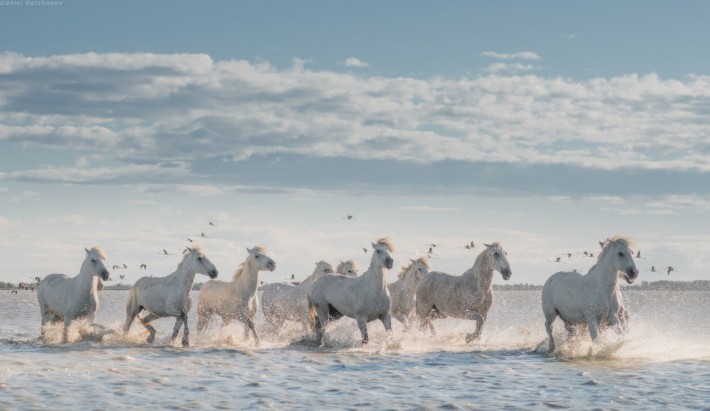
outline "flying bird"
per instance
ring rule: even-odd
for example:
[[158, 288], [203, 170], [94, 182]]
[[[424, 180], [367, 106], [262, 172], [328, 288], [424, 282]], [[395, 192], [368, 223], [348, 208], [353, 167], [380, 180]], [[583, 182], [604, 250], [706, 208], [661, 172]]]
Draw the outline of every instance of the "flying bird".
[[114, 270], [116, 270], [120, 268], [118, 265], [113, 265], [112, 268]]
[[187, 241], [191, 243], [194, 241], [190, 238], [186, 238]]
[[656, 270], [655, 266], [652, 266], [650, 270], [652, 272], [656, 272]]
[[671, 274], [670, 273], [670, 272], [675, 271], [674, 267], [670, 266], [668, 266], [667, 269], [667, 275]]
[[208, 225], [212, 226], [216, 226], [215, 227], [218, 225], [214, 224], [211, 220], [208, 224]]
[[367, 253], [368, 251], [368, 249], [363, 247], [362, 249], [364, 253]]
[[638, 258], [642, 258], [641, 255], [641, 251], [639, 250], [636, 254], [636, 256], [634, 257]]
[[169, 255], [168, 251], [165, 249], [162, 250], [164, 255]]
[[200, 235], [200, 237], [205, 238], [210, 238], [203, 232], [201, 232]]
[[147, 265], [145, 264], [141, 264], [140, 267], [142, 269], [147, 269]]
[[125, 274], [123, 275], [119, 275], [120, 279], [124, 279], [125, 278]]
[[354, 219], [354, 215], [348, 215], [350, 214], [346, 215], [346, 216], [342, 218], [348, 220], [352, 220]]

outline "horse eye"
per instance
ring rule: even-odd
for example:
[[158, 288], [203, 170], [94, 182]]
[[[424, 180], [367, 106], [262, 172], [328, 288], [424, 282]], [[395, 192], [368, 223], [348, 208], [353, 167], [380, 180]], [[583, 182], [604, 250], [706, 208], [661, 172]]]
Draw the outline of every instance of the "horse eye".
[[98, 261], [95, 259], [91, 259], [92, 264], [93, 263], [96, 263]]
[[622, 254], [624, 253], [620, 252], [617, 254], [621, 257], [624, 255]]
[[494, 255], [497, 259], [500, 255], [498, 252], [495, 252]]
[[198, 259], [200, 261], [204, 260], [203, 259], [202, 256], [199, 256]]

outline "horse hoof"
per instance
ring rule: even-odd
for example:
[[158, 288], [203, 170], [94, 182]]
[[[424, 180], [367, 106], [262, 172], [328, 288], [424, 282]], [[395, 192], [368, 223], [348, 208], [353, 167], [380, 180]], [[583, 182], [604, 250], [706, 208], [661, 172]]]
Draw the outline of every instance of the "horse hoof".
[[182, 341], [182, 346], [186, 348], [189, 347], [189, 341]]
[[477, 339], [479, 337], [474, 334], [467, 334], [465, 340], [466, 343], [470, 343]]
[[368, 344], [369, 340], [367, 339], [363, 339], [362, 342], [363, 345]]

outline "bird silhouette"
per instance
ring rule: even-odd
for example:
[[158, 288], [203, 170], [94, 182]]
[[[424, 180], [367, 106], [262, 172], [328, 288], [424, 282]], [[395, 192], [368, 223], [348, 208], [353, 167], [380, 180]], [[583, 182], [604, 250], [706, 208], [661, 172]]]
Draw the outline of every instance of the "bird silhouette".
[[203, 232], [201, 232], [200, 235], [200, 237], [205, 238], [210, 238]]
[[120, 268], [118, 265], [113, 265], [112, 268], [114, 270], [116, 270]]
[[354, 215], [348, 215], [350, 214], [346, 215], [346, 216], [342, 218], [348, 220], [352, 220], [354, 219]]
[[147, 265], [145, 264], [141, 264], [140, 267], [142, 269], [147, 269]]
[[638, 258], [642, 258], [641, 255], [641, 251], [639, 250], [636, 254], [636, 256], [634, 257]]
[[568, 258], [571, 258], [572, 257], [572, 253], [567, 253]]
[[124, 263], [122, 268], [125, 269], [129, 268], [128, 267], [127, 264]]
[[119, 275], [120, 279], [124, 279], [125, 278], [125, 274], [123, 275]]
[[169, 255], [168, 251], [165, 249], [162, 250], [164, 255]]
[[191, 243], [194, 241], [190, 238], [186, 238], [187, 241]]
[[675, 271], [674, 267], [670, 266], [668, 266], [667, 269], [667, 275], [671, 274], [670, 273], [670, 272]]
[[561, 257], [557, 257], [555, 261], [556, 262], [560, 262], [561, 261]]
[[217, 225], [211, 221], [208, 223], [208, 225], [216, 227]]
[[652, 272], [656, 272], [656, 270], [655, 266], [652, 266], [650, 270]]
[[368, 249], [363, 247], [362, 249], [364, 253], [367, 253], [368, 251]]

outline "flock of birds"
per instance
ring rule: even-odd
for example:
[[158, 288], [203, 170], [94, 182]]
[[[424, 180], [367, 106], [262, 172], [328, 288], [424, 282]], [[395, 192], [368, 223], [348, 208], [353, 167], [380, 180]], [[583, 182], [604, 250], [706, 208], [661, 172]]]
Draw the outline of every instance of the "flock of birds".
[[[584, 250], [581, 252], [567, 252], [549, 261], [556, 263], [566, 263], [576, 256], [582, 256], [591, 258], [595, 258], [595, 253]], [[436, 249], [441, 247], [441, 244], [431, 243], [426, 243], [423, 251], [429, 259], [434, 259], [439, 257]], [[27, 283], [21, 282], [16, 289], [13, 289], [11, 293], [17, 293], [17, 290], [30, 290], [34, 291], [41, 281], [41, 277], [35, 277], [35, 282]], [[474, 241], [470, 241], [462, 246], [457, 247], [469, 250], [473, 250], [477, 247]], [[128, 264], [123, 263], [111, 266], [114, 271], [131, 268]], [[169, 256], [174, 254], [164, 248], [156, 254], [164, 256]], [[197, 238], [208, 239], [211, 237], [203, 231], [193, 237]], [[355, 216], [351, 214], [346, 214], [342, 219], [348, 221], [356, 220]], [[667, 266], [662, 269], [668, 274], [677, 270], [672, 266]], [[142, 263], [136, 266], [143, 270], [147, 270], [148, 264]], [[192, 237], [186, 237], [185, 239], [189, 244], [193, 243], [197, 240]], [[641, 256], [641, 251], [636, 251], [635, 258], [639, 259], [646, 258]], [[655, 273], [659, 271], [654, 264], [648, 270]], [[205, 224], [211, 227], [218, 227], [214, 222], [209, 221]], [[360, 249], [363, 253], [368, 253], [369, 249], [364, 247]], [[124, 280], [127, 274], [119, 274], [119, 279]], [[123, 286], [123, 283], [119, 282], [117, 286]], [[294, 279], [294, 273], [289, 278]], [[114, 281], [114, 279], [110, 279], [107, 281]]]

